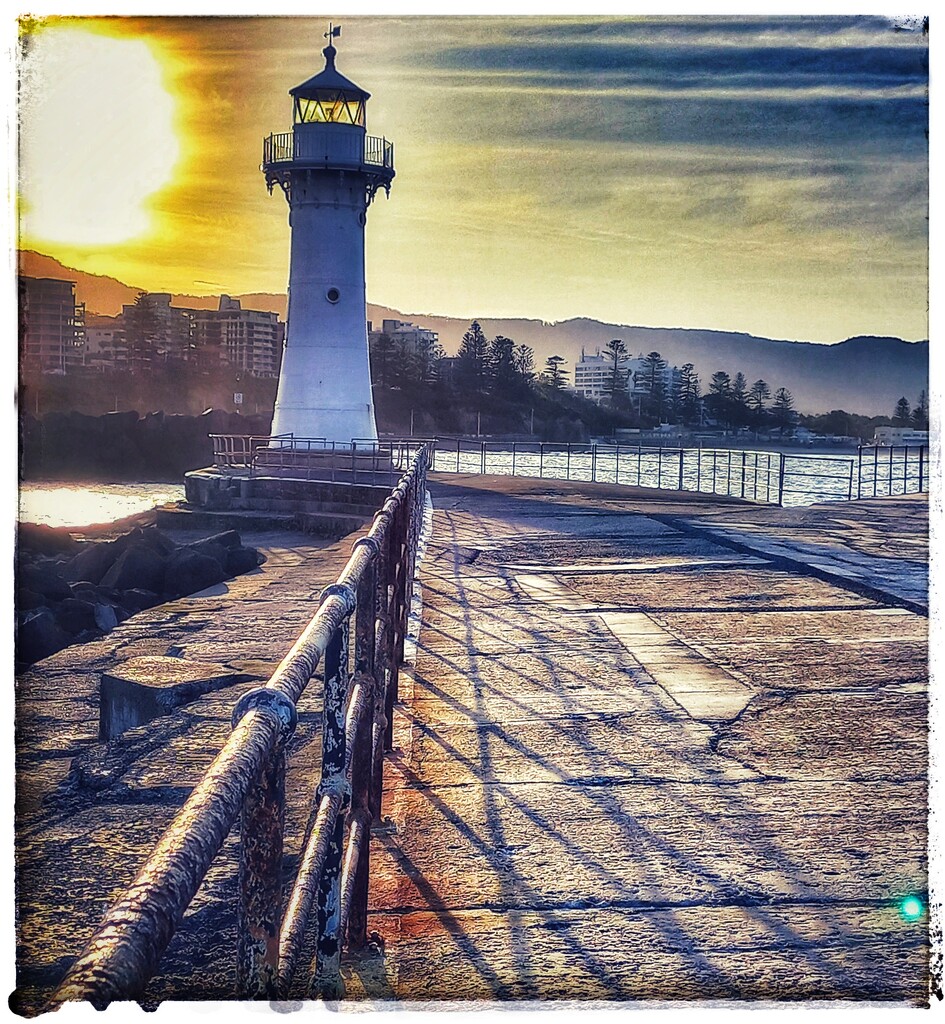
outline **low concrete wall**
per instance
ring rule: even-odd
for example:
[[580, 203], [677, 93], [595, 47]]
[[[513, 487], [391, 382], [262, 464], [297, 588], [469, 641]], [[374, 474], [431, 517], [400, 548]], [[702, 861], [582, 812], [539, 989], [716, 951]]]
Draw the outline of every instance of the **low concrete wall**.
[[291, 513], [302, 512], [337, 512], [371, 517], [382, 505], [392, 489], [387, 484], [377, 485], [339, 481], [333, 482], [274, 476], [250, 476], [212, 467], [185, 473], [185, 496], [188, 503], [197, 507], [216, 510], [248, 510]]

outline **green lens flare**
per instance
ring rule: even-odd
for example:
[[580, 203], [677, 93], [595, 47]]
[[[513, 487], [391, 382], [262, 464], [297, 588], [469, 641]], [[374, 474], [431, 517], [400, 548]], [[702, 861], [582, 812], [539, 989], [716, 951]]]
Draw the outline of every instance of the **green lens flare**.
[[900, 913], [905, 920], [912, 921], [919, 919], [923, 914], [924, 910], [924, 906], [921, 900], [914, 896], [909, 896], [902, 900], [899, 906]]

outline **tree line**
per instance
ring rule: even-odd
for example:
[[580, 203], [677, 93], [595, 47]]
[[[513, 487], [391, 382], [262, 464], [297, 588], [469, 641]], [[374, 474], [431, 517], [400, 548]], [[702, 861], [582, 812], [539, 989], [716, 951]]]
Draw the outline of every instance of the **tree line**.
[[[610, 363], [609, 373], [604, 390], [611, 408], [625, 411], [642, 426], [657, 426], [662, 423], [694, 427], [704, 426], [709, 421], [728, 429], [751, 428], [757, 430], [774, 427], [782, 434], [791, 429], [796, 421], [793, 396], [787, 388], [781, 387], [773, 390], [766, 380], [760, 379], [750, 383], [740, 370], [733, 376], [720, 369], [712, 375], [707, 392], [703, 393], [700, 377], [693, 363], [688, 362], [679, 367], [671, 367], [658, 351], [652, 351], [641, 357], [642, 366], [634, 371], [625, 366], [630, 354], [621, 339], [613, 339], [605, 346]], [[566, 375], [561, 356], [551, 356], [546, 364], [545, 378], [551, 387], [565, 387]]]
[[[629, 368], [630, 354], [623, 339], [612, 339], [605, 347], [607, 370], [603, 387], [604, 399], [600, 406], [568, 395], [580, 404], [609, 411], [620, 425], [645, 429], [667, 424], [692, 429], [715, 426], [727, 430], [777, 431], [781, 436], [792, 434], [800, 421], [819, 432], [850, 436], [867, 436], [885, 417], [864, 417], [838, 410], [812, 417], [799, 417], [791, 391], [760, 378], [751, 382], [742, 371], [715, 370], [705, 388], [693, 362], [671, 367], [657, 350], [635, 359], [636, 369]], [[541, 371], [536, 370], [533, 348], [501, 335], [488, 339], [477, 320], [464, 333], [456, 358], [446, 359], [441, 345], [421, 349], [383, 334], [371, 340], [372, 377], [376, 385], [428, 393], [482, 405], [484, 398], [507, 404], [543, 395], [556, 401], [564, 398], [571, 382], [567, 359], [557, 354], [548, 356]], [[893, 424], [928, 429], [928, 401], [924, 390], [913, 407], [904, 396], [895, 406]]]

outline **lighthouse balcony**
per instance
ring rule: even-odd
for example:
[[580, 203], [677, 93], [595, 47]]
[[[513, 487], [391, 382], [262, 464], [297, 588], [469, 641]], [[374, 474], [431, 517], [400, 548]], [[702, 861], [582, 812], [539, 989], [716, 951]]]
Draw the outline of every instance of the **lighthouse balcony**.
[[[298, 169], [334, 169], [363, 171], [375, 176], [392, 178], [394, 174], [393, 159], [393, 143], [382, 137], [366, 136], [362, 130], [346, 131], [340, 126], [319, 126], [320, 131], [301, 130], [272, 134], [263, 140], [263, 155], [262, 170], [269, 176]], [[317, 127], [305, 125], [309, 129]]]

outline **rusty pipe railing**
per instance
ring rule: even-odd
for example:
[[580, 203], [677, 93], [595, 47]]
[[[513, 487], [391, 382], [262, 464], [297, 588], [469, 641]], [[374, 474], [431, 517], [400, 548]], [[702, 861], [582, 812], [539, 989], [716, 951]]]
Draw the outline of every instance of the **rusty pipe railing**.
[[[141, 995], [234, 822], [241, 817], [236, 998], [286, 998], [297, 972], [313, 911], [316, 907], [315, 958], [308, 988], [312, 997], [334, 997], [344, 992], [339, 965], [345, 930], [351, 947], [365, 944], [371, 823], [379, 814], [385, 749], [390, 747], [390, 727], [424, 506], [425, 484], [431, 449], [424, 445], [385, 502], [366, 536], [357, 541], [337, 582], [324, 589], [317, 612], [265, 686], [246, 693], [236, 704], [229, 738], [128, 889], [107, 912], [86, 947], [52, 995], [48, 1010], [70, 1000], [86, 1000], [101, 1009], [113, 1001]], [[321, 662], [323, 666], [322, 767], [313, 823], [284, 915], [282, 881], [286, 744], [297, 723], [296, 704]], [[350, 671], [349, 646], [354, 618], [354, 673]]]

